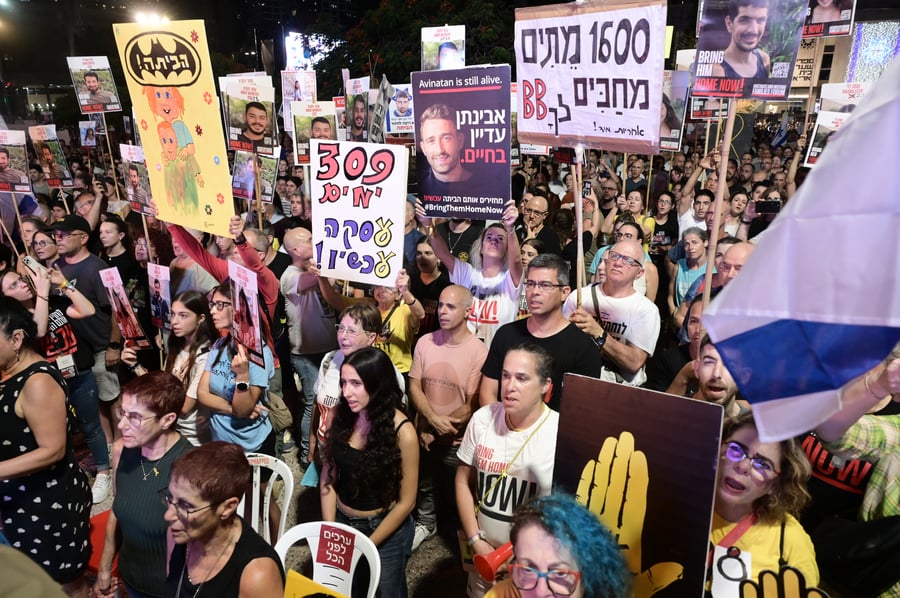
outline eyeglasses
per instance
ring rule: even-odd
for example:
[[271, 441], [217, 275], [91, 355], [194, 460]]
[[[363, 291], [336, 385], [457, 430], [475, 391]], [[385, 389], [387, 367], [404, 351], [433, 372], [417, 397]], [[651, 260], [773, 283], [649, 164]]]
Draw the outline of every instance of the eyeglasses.
[[620, 232], [616, 232], [614, 236], [617, 239], [628, 239], [630, 240], [635, 238], [635, 237], [634, 233], [625, 232], [627, 233]]
[[39, 247], [43, 248], [55, 244], [50, 241], [45, 241], [41, 240], [43, 241], [33, 241], [32, 246], [35, 247]]
[[513, 563], [508, 566], [513, 584], [520, 590], [531, 590], [536, 588], [541, 578], [545, 580], [550, 591], [556, 596], [568, 596], [573, 594], [578, 586], [581, 576], [579, 572], [563, 569], [555, 569], [547, 571], [543, 571], [524, 565]]
[[561, 288], [567, 285], [558, 284], [554, 284], [548, 281], [540, 281], [526, 280], [524, 284], [527, 290], [533, 290], [538, 289], [543, 292], [549, 292], [556, 288]]
[[8, 290], [11, 291], [15, 290], [17, 288], [31, 289], [29, 279], [24, 276], [20, 276], [8, 286]]
[[609, 261], [614, 263], [620, 261], [629, 266], [640, 268], [642, 267], [642, 263], [640, 261], [628, 256], [610, 250], [606, 252]]
[[533, 215], [542, 216], [540, 215], [545, 215], [549, 212], [544, 211], [540, 211], [532, 209], [527, 208], [524, 210], [524, 214], [529, 216]]
[[735, 441], [725, 443], [724, 456], [729, 460], [735, 463], [739, 463], [746, 459], [750, 461], [752, 472], [765, 481], [772, 477], [778, 476], [781, 472], [776, 470], [774, 465], [769, 459], [759, 456], [749, 456], [747, 447]]
[[159, 496], [163, 505], [167, 508], [171, 505], [175, 510], [177, 515], [182, 519], [186, 519], [191, 515], [198, 512], [214, 507], [220, 503], [211, 503], [205, 506], [196, 508], [191, 508], [179, 501], [175, 501], [173, 497], [166, 487], [159, 491]]
[[672, 203], [671, 200], [665, 199], [660, 199], [657, 201], [657, 205], [669, 205]]
[[365, 333], [365, 331], [357, 331], [337, 324], [336, 329], [336, 333], [338, 336], [342, 335], [346, 335], [355, 338], [360, 335]]
[[617, 191], [617, 187], [605, 186], [602, 187], [602, 190], [607, 191], [613, 191], [613, 192]]
[[225, 307], [229, 307], [233, 305], [232, 302], [224, 301], [211, 301], [208, 303], [210, 311], [214, 310], [219, 311], [223, 310]]
[[66, 239], [73, 235], [80, 235], [85, 233], [79, 231], [54, 231], [53, 234], [54, 239], [59, 240]]
[[121, 409], [121, 407], [116, 407], [114, 413], [117, 420], [127, 419], [131, 427], [136, 428], [140, 428], [145, 421], [152, 419], [158, 419], [159, 415], [141, 416], [141, 414], [134, 412], [126, 412]]

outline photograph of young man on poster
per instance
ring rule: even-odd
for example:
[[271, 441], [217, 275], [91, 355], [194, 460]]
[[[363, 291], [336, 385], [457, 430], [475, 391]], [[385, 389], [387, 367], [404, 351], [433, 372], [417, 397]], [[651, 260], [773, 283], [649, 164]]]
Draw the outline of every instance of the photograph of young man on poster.
[[718, 77], [764, 79], [769, 78], [770, 62], [769, 54], [758, 47], [766, 32], [766, 28], [769, 17], [769, 0], [731, 0], [725, 22], [725, 26], [732, 39], [724, 53], [724, 61], [712, 67], [712, 75]]

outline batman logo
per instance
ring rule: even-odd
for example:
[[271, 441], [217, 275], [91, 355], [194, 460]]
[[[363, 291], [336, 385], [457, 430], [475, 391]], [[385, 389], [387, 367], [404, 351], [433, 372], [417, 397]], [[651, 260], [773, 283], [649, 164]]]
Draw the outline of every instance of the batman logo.
[[182, 37], [166, 31], [142, 32], [127, 43], [124, 52], [128, 74], [141, 85], [178, 87], [191, 85], [198, 79], [201, 71], [201, 59], [192, 44]]

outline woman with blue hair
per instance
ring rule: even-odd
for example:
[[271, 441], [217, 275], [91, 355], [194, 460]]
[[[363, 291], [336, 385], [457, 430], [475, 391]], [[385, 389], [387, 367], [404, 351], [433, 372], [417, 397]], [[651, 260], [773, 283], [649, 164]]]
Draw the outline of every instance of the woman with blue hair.
[[510, 578], [494, 586], [484, 598], [529, 598], [551, 596], [572, 596], [576, 598], [624, 598], [631, 595], [632, 577], [612, 535], [589, 510], [566, 494], [555, 494], [535, 499], [525, 505], [514, 515], [510, 537], [513, 545], [514, 560], [509, 566]]

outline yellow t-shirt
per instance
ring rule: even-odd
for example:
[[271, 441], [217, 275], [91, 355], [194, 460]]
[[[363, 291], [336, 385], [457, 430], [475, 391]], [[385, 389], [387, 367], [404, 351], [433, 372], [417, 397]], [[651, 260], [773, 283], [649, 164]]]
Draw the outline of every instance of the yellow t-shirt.
[[510, 579], [507, 579], [496, 584], [485, 594], [484, 598], [520, 598], [520, 594], [517, 588], [515, 587]]
[[[387, 320], [383, 322], [383, 330], [390, 329], [390, 337], [383, 341], [380, 335], [376, 341], [375, 346], [387, 354], [398, 371], [404, 374], [409, 372], [412, 362], [412, 348], [418, 328], [418, 321], [413, 328], [410, 324], [410, 308], [405, 302], [400, 301]], [[389, 312], [381, 314], [385, 319]]]

